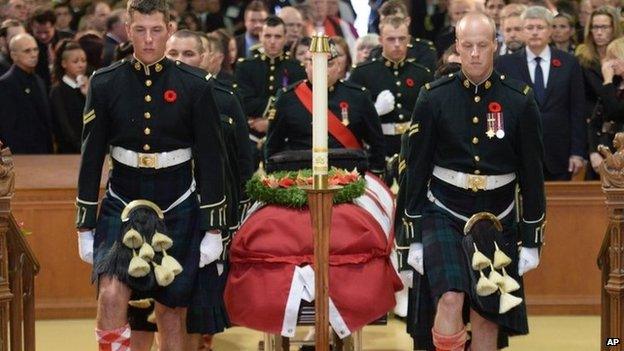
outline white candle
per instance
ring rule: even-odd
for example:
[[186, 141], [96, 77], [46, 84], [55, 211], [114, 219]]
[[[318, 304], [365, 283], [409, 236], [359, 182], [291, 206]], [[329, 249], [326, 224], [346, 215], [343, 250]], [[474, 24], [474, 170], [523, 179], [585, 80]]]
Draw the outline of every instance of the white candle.
[[321, 183], [320, 179], [327, 176], [328, 172], [328, 148], [327, 111], [328, 107], [327, 68], [329, 45], [328, 37], [324, 35], [317, 35], [313, 37], [310, 50], [312, 52], [313, 74], [313, 143], [312, 167], [315, 183], [313, 188], [324, 188], [327, 184], [316, 184]]

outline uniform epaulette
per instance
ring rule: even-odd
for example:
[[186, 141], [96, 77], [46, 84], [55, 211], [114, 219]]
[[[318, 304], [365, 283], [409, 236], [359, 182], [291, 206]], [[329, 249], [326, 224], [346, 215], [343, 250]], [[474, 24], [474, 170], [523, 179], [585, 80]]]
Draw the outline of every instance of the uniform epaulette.
[[438, 87], [446, 84], [454, 80], [456, 75], [456, 73], [451, 73], [432, 82], [428, 83], [425, 84], [425, 88], [428, 90], [432, 90]]
[[506, 86], [522, 94], [523, 95], [527, 95], [530, 90], [531, 90], [530, 86], [523, 82], [515, 79], [511, 79], [506, 77], [505, 75], [501, 75], [500, 78], [501, 82]]
[[190, 74], [199, 78], [206, 81], [211, 80], [212, 76], [211, 74], [207, 74], [205, 71], [200, 69], [183, 63], [183, 62], [179, 61], [175, 61], [175, 66], [185, 72], [190, 73]]
[[340, 79], [340, 83], [341, 83], [345, 86], [352, 89], [364, 91], [367, 89], [364, 87], [349, 81], [342, 79]]
[[421, 69], [425, 70], [429, 73], [432, 71], [427, 67], [423, 65], [418, 63], [415, 58], [410, 58], [405, 60], [405, 62], [407, 62]]
[[215, 84], [213, 86], [215, 90], [218, 90], [224, 92], [228, 94], [233, 95], [234, 93], [233, 91], [229, 89], [220, 82], [218, 80], [214, 79]]
[[426, 39], [420, 38], [414, 38], [414, 42], [424, 44], [422, 45], [430, 46], [434, 46], [434, 43], [431, 41]]
[[101, 68], [93, 72], [93, 76], [100, 75], [104, 73], [110, 72], [122, 66], [129, 61], [125, 59], [122, 60], [118, 61], [117, 61], [106, 67]]
[[373, 59], [367, 60], [356, 65], [353, 67], [356, 68], [363, 67], [369, 65], [378, 61], [380, 61], [376, 58], [371, 58]]

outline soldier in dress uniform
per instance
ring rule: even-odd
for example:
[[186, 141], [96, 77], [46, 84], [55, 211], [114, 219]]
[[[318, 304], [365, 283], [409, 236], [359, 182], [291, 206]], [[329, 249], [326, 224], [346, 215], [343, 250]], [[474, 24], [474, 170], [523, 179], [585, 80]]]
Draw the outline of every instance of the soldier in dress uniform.
[[[153, 210], [162, 223], [156, 225], [156, 231], [163, 230], [167, 233], [152, 233], [152, 257], [155, 251], [163, 251], [162, 262], [151, 261], [158, 286], [152, 285], [142, 293], [155, 299], [156, 321], [161, 334], [160, 350], [183, 350], [185, 343], [184, 319], [199, 267], [217, 260], [223, 251], [222, 234], [227, 235], [226, 201], [224, 185], [225, 159], [219, 117], [212, 86], [202, 71], [164, 57], [166, 42], [170, 34], [168, 3], [163, 0], [133, 0], [128, 3], [129, 20], [127, 30], [134, 47], [134, 57], [130, 60], [123, 60], [96, 72], [92, 78], [85, 108], [82, 154], [77, 197], [80, 258], [94, 263], [93, 277], [98, 287], [98, 311], [96, 335], [101, 349], [130, 349], [130, 329], [126, 319], [127, 306], [134, 287], [142, 288], [133, 277], [132, 265], [120, 265], [115, 259], [122, 257], [119, 248], [127, 244], [126, 239], [146, 234], [144, 230], [154, 218], [149, 210]], [[109, 174], [108, 189], [96, 217], [102, 167], [106, 153], [110, 153], [112, 168]], [[170, 269], [165, 270], [165, 255], [168, 262], [179, 262], [173, 282]], [[200, 201], [196, 195], [194, 174], [198, 177]], [[140, 225], [136, 212], [149, 216]], [[143, 245], [140, 256], [135, 255], [132, 260], [143, 258]], [[150, 264], [143, 261], [144, 267], [149, 273]], [[148, 246], [147, 238], [137, 240]], [[129, 242], [134, 249], [136, 243], [134, 239]]]
[[[328, 125], [329, 137], [328, 144], [329, 148], [340, 148], [361, 149], [368, 145], [369, 161], [369, 170], [380, 176], [384, 170], [384, 141], [379, 120], [370, 96], [366, 88], [338, 79], [340, 72], [339, 64], [335, 61], [336, 51], [332, 50], [333, 54], [328, 61]], [[305, 54], [304, 63], [308, 79], [287, 88], [283, 88], [276, 101], [274, 110], [269, 115], [269, 127], [265, 149], [265, 155], [267, 159], [275, 153], [286, 150], [312, 150], [312, 55], [309, 51]], [[333, 42], [330, 47], [335, 48]]]
[[[426, 39], [415, 37], [410, 37], [409, 43], [407, 45], [407, 52], [406, 57], [409, 59], [414, 59], [416, 63], [423, 65], [432, 71], [435, 71], [437, 64], [437, 52], [433, 42]], [[381, 21], [388, 17], [397, 17], [405, 19], [409, 31], [411, 20], [404, 2], [401, 0], [390, 0], [383, 3], [379, 10], [380, 20]], [[372, 50], [369, 56], [371, 58], [382, 58], [382, 48], [379, 47]]]
[[260, 36], [263, 52], [249, 58], [239, 59], [235, 71], [235, 83], [237, 87], [237, 92], [241, 99], [244, 111], [249, 120], [250, 133], [249, 137], [251, 141], [255, 156], [255, 168], [257, 168], [261, 158], [262, 143], [268, 127], [268, 113], [274, 103], [277, 92], [281, 89], [300, 80], [305, 78], [305, 72], [301, 63], [288, 57], [283, 49], [286, 41], [284, 23], [278, 16], [269, 16], [266, 20]]
[[[545, 206], [543, 171], [543, 147], [539, 111], [530, 88], [525, 84], [503, 76], [493, 70], [493, 58], [496, 50], [495, 25], [491, 19], [481, 13], [469, 13], [457, 25], [457, 48], [462, 60], [462, 70], [428, 84], [421, 90], [412, 118], [406, 155], [406, 173], [402, 175], [397, 204], [397, 244], [408, 264], [415, 270], [408, 317], [408, 332], [414, 337], [416, 349], [463, 350], [467, 339], [466, 322], [471, 322], [472, 349], [494, 350], [504, 344], [507, 336], [528, 333], [526, 306], [520, 299], [524, 297], [521, 276], [539, 264], [539, 248], [542, 244]], [[462, 230], [470, 217], [481, 211], [490, 212], [500, 222], [502, 231], [494, 239], [501, 251], [510, 258], [505, 275], [519, 283], [512, 299], [517, 303], [510, 309], [502, 308], [505, 291], [501, 290], [501, 303], [495, 298], [496, 311], [482, 303], [477, 284], [475, 289], [474, 275]], [[522, 198], [520, 222], [516, 222], [514, 198], [517, 184]]]
[[[386, 155], [389, 159], [400, 152], [400, 136], [407, 131], [410, 125], [409, 116], [414, 107], [419, 89], [426, 83], [432, 80], [432, 74], [429, 69], [416, 63], [414, 59], [407, 57], [407, 44], [409, 39], [408, 26], [405, 20], [399, 17], [386, 17], [380, 24], [380, 41], [383, 47], [382, 58], [374, 59], [359, 65], [352, 71], [350, 82], [366, 87], [370, 92], [375, 102], [375, 108], [381, 120], [382, 129], [385, 139]], [[386, 180], [391, 184], [393, 176], [388, 175]]]

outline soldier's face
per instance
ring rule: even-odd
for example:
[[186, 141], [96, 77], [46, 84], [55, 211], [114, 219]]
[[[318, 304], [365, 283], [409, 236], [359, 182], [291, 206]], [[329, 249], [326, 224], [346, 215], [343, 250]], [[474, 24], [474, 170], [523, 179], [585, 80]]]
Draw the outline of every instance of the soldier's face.
[[151, 64], [156, 62], [164, 56], [166, 47], [166, 43], [170, 35], [170, 27], [165, 18], [163, 13], [159, 12], [154, 12], [150, 14], [142, 14], [135, 11], [130, 15], [129, 22], [126, 26], [129, 40], [133, 43], [135, 57], [145, 64]]
[[488, 76], [493, 68], [493, 63], [494, 53], [497, 47], [493, 31], [487, 22], [483, 21], [473, 21], [467, 20], [462, 27], [457, 29], [457, 35], [456, 48], [460, 56], [462, 66], [462, 70], [469, 78], [475, 82], [480, 82]]
[[176, 60], [180, 61], [194, 67], [199, 67], [203, 60], [205, 54], [200, 53], [197, 40], [191, 37], [183, 38], [173, 36], [167, 41], [166, 50], [166, 56], [170, 59], [175, 61]]
[[270, 57], [275, 57], [281, 54], [285, 45], [286, 41], [285, 33], [285, 29], [283, 25], [279, 25], [274, 27], [271, 27], [264, 25], [261, 33], [260, 40], [264, 49], [265, 54]]
[[391, 25], [385, 25], [381, 28], [380, 35], [380, 42], [382, 46], [382, 53], [386, 58], [396, 62], [403, 60], [406, 56], [407, 52], [407, 48], [410, 38], [407, 25], [403, 24], [396, 28]]
[[[328, 86], [334, 85], [340, 77], [340, 66], [338, 61], [335, 58], [327, 61], [327, 74], [328, 78], [327, 80]], [[308, 50], [303, 56], [302, 61], [304, 65], [308, 80], [313, 84], [313, 64], [312, 58], [313, 54]]]

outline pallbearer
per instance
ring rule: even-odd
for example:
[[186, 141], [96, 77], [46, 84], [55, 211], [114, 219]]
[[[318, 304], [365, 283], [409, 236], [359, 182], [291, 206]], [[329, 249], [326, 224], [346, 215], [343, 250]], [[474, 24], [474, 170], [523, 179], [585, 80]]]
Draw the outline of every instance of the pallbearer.
[[[529, 333], [521, 276], [538, 265], [543, 236], [545, 202], [542, 166], [543, 149], [540, 116], [531, 90], [527, 85], [493, 72], [493, 59], [496, 48], [495, 26], [492, 20], [482, 14], [470, 13], [457, 24], [457, 46], [462, 62], [462, 71], [426, 85], [420, 92], [408, 132], [406, 171], [401, 180], [397, 209], [398, 244], [403, 250], [407, 263], [415, 270], [408, 317], [408, 330], [415, 339], [416, 349], [464, 350], [467, 339], [466, 322], [471, 324], [473, 350], [497, 350], [497, 333], [504, 337]], [[516, 185], [519, 185], [522, 202], [521, 223], [516, 223], [514, 196]]]
[[[156, 319], [161, 335], [160, 350], [184, 350], [185, 344], [184, 319], [199, 265], [210, 263], [218, 258], [222, 250], [221, 230], [226, 226], [223, 155], [219, 116], [211, 87], [204, 73], [184, 64], [177, 64], [164, 57], [165, 45], [170, 33], [168, 4], [162, 0], [132, 0], [128, 2], [129, 22], [126, 29], [136, 51], [132, 60], [123, 60], [96, 72], [92, 79], [85, 109], [82, 154], [77, 197], [80, 258], [94, 263], [93, 278], [98, 288], [98, 311], [96, 335], [101, 350], [126, 349], [130, 346], [130, 330], [125, 316], [131, 292], [137, 292], [156, 301]], [[103, 162], [108, 152], [112, 160], [107, 192], [96, 215]], [[193, 177], [193, 166], [201, 177], [197, 191]]]

